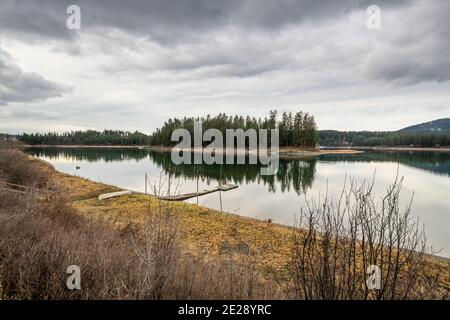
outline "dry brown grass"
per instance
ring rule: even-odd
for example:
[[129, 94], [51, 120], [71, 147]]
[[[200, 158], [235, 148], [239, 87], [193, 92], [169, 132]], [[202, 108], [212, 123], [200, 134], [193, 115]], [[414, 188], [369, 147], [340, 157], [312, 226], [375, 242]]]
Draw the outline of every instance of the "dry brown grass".
[[[78, 214], [66, 204], [67, 200], [63, 198], [54, 198], [50, 201], [42, 201], [31, 195], [24, 197], [9, 193], [0, 193], [1, 202], [0, 215], [0, 279], [2, 299], [212, 299], [251, 299], [282, 298], [281, 291], [259, 279], [251, 264], [242, 261], [238, 263], [233, 259], [206, 259], [198, 256], [194, 257], [183, 252], [179, 240], [176, 215], [168, 207], [149, 212], [148, 220], [145, 224], [138, 226], [130, 224], [120, 230], [115, 230], [103, 223], [90, 220]], [[66, 283], [67, 275], [64, 270], [71, 265], [80, 265], [82, 276], [82, 290], [67, 290]]]
[[[187, 203], [169, 203], [173, 210], [179, 215], [180, 223], [180, 232], [182, 239], [183, 247], [193, 255], [204, 255], [219, 256], [226, 253], [240, 254], [239, 247], [246, 247], [258, 256], [257, 263], [258, 267], [266, 271], [276, 271], [285, 270], [288, 262], [288, 258], [291, 248], [292, 229], [264, 222], [219, 212]], [[120, 229], [130, 223], [139, 225], [144, 224], [149, 203], [149, 196], [135, 194], [99, 202], [96, 198], [77, 201], [73, 205], [81, 214], [105, 221]], [[150, 205], [153, 211], [159, 205], [168, 205], [168, 203], [151, 197]]]
[[[73, 183], [76, 178], [56, 173], [47, 164], [31, 160], [19, 152], [5, 148], [0, 155], [10, 157], [0, 163], [9, 165], [11, 157], [21, 158], [14, 168], [14, 175], [4, 176], [11, 182], [36, 186], [35, 178], [45, 177], [46, 186], [54, 190], [70, 190], [67, 196], [55, 195], [48, 197], [33, 193], [19, 194], [5, 190], [0, 191], [0, 299], [233, 299], [252, 299], [283, 298], [282, 292], [277, 284], [264, 280], [255, 272], [254, 261], [251, 257], [237, 261], [232, 255], [224, 255], [218, 258], [200, 255], [192, 255], [183, 248], [179, 229], [179, 214], [169, 206], [162, 203], [148, 206], [139, 224], [130, 221], [118, 228], [111, 228], [111, 224], [78, 213], [72, 201], [116, 189], [80, 178], [77, 184]], [[68, 290], [66, 286], [66, 267], [77, 264], [81, 269], [82, 290]], [[38, 173], [34, 176], [27, 166], [31, 166]], [[21, 172], [28, 172], [24, 180]]]
[[25, 154], [18, 150], [6, 148], [0, 148], [0, 180], [6, 181], [11, 183], [41, 188], [47, 185], [49, 176], [42, 170], [37, 162], [30, 162]]
[[[69, 192], [57, 192], [50, 195], [31, 192], [20, 194], [4, 189], [0, 190], [0, 299], [263, 299], [284, 297], [276, 284], [263, 281], [255, 271], [254, 264], [251, 259], [237, 261], [231, 256], [216, 258], [190, 255], [180, 244], [179, 217], [172, 207], [163, 203], [147, 206], [139, 225], [129, 221], [120, 228], [113, 228], [105, 222], [81, 215], [71, 203], [76, 200], [96, 196], [100, 193], [117, 190], [115, 188], [56, 173], [47, 164], [31, 159], [19, 151], [3, 147], [0, 151], [0, 161], [2, 177], [5, 181], [23, 185]], [[81, 269], [82, 290], [69, 290], [66, 285], [66, 267], [77, 264]], [[71, 188], [64, 188], [68, 182]]]

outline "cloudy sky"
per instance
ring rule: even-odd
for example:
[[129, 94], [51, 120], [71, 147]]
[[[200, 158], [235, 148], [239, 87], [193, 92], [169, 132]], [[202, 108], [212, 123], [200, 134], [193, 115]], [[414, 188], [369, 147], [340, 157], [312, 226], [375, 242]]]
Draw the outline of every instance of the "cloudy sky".
[[[320, 129], [358, 130], [395, 130], [408, 125], [450, 116], [450, 1], [446, 0], [328, 0], [89, 0], [0, 0], [0, 81], [0, 132], [62, 131], [76, 129], [113, 129], [138, 130], [149, 133], [170, 117], [215, 114], [222, 112], [264, 117], [273, 108], [283, 111], [307, 111], [315, 116]], [[81, 30], [68, 30], [66, 8], [73, 3], [81, 8]], [[377, 4], [381, 10], [381, 30], [367, 29], [367, 6]]]

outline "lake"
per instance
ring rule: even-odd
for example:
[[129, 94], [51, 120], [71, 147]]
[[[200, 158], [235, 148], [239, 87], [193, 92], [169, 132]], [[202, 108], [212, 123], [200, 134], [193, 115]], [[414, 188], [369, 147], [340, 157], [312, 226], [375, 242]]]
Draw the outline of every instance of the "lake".
[[[197, 191], [197, 182], [200, 190], [218, 185], [220, 177], [223, 183], [234, 183], [240, 187], [226, 192], [209, 194], [198, 198], [199, 205], [219, 210], [221, 195], [223, 211], [260, 219], [271, 219], [274, 223], [293, 225], [301, 207], [305, 205], [305, 199], [322, 197], [327, 193], [335, 199], [340, 195], [346, 177], [353, 178], [359, 181], [372, 179], [375, 173], [375, 194], [380, 198], [385, 194], [387, 186], [394, 181], [397, 170], [404, 179], [402, 194], [402, 205], [406, 206], [414, 193], [412, 210], [425, 225], [428, 244], [433, 246], [434, 250], [441, 250], [437, 255], [450, 257], [450, 153], [440, 152], [367, 152], [355, 155], [324, 155], [308, 160], [280, 160], [279, 170], [275, 176], [261, 176], [259, 165], [205, 165], [183, 165], [175, 166], [171, 161], [170, 154], [145, 149], [131, 148], [81, 148], [33, 147], [27, 149], [27, 153], [52, 163], [59, 171], [132, 190], [144, 192], [145, 186], [145, 172], [152, 183], [159, 186], [160, 181], [168, 181], [170, 176], [171, 193], [184, 193]], [[168, 193], [167, 183], [163, 183], [160, 192]], [[197, 204], [197, 198], [186, 201]]]

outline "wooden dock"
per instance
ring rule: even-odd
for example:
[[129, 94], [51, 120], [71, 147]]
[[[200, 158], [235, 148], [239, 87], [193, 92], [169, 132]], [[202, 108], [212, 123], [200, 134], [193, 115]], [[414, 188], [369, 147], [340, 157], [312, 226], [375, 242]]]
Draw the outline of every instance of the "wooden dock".
[[205, 189], [201, 191], [197, 192], [181, 194], [177, 195], [162, 196], [158, 197], [159, 199], [169, 201], [182, 201], [204, 195], [220, 191], [227, 191], [232, 190], [238, 188], [238, 186], [233, 184], [225, 184], [213, 188], [211, 189]]

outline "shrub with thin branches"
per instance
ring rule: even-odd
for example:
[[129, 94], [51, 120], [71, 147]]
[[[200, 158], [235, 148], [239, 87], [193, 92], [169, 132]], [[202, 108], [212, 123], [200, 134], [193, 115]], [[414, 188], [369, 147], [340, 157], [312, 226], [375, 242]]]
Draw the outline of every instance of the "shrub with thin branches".
[[[0, 189], [0, 299], [226, 299], [261, 299], [282, 297], [276, 285], [261, 281], [255, 270], [244, 263], [229, 259], [194, 256], [184, 253], [180, 242], [179, 219], [169, 203], [159, 202], [156, 209], [151, 209], [150, 202], [146, 223], [141, 226], [130, 224], [121, 230], [115, 230], [109, 225], [79, 215], [62, 195], [44, 197], [32, 192], [20, 194]], [[66, 285], [67, 276], [66, 268], [75, 264], [81, 268], [81, 290], [69, 290]], [[9, 160], [2, 158], [0, 165], [8, 164]], [[7, 156], [22, 156], [8, 151]], [[24, 159], [23, 166], [31, 163], [28, 159]], [[31, 181], [27, 180], [28, 184], [36, 185]]]
[[[357, 184], [353, 179], [348, 187], [344, 186], [339, 201], [335, 202], [327, 195], [324, 200], [318, 203], [313, 200], [307, 200], [306, 209], [302, 210], [294, 236], [293, 254], [291, 264], [294, 281], [294, 290], [296, 298], [305, 299], [403, 299], [444, 297], [447, 290], [438, 286], [437, 275], [431, 281], [430, 274], [431, 263], [427, 251], [425, 234], [418, 221], [412, 216], [411, 205], [412, 199], [405, 208], [400, 209], [400, 194], [403, 180], [396, 178], [393, 184], [389, 186], [384, 197], [379, 202], [373, 193], [374, 181]], [[377, 266], [381, 272], [380, 286], [376, 289], [370, 289], [366, 283], [369, 272], [373, 271], [369, 266]]]

